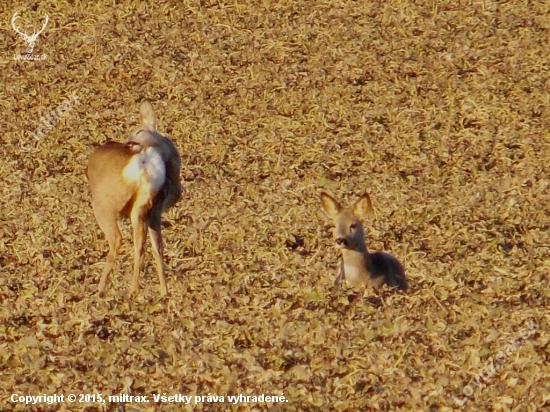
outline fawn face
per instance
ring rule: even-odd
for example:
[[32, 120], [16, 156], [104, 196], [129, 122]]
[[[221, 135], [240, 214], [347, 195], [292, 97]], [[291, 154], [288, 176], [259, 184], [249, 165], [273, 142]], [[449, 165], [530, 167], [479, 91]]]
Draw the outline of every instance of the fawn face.
[[358, 199], [352, 207], [348, 208], [342, 207], [339, 202], [325, 192], [321, 192], [321, 201], [323, 208], [329, 217], [332, 219], [335, 226], [333, 232], [335, 242], [337, 248], [358, 251], [366, 251], [362, 219], [372, 210], [372, 206], [369, 195], [366, 193]]

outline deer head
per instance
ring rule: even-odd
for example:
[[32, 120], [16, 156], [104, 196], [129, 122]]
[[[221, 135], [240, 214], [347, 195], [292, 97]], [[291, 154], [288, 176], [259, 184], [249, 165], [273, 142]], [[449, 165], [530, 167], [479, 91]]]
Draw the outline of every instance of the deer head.
[[35, 42], [40, 33], [44, 30], [47, 24], [49, 19], [47, 14], [44, 15], [45, 19], [44, 23], [41, 29], [34, 33], [30, 36], [23, 32], [18, 29], [16, 25], [16, 20], [20, 17], [17, 11], [13, 16], [11, 22], [13, 29], [20, 35], [21, 35], [24, 40], [27, 44], [27, 48], [26, 50], [30, 55], [33, 51], [35, 44]]

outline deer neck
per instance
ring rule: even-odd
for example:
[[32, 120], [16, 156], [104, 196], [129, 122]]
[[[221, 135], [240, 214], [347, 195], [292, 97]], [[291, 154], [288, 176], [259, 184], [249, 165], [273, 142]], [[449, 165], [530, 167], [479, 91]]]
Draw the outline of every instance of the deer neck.
[[343, 267], [344, 267], [345, 279], [353, 286], [360, 286], [369, 282], [370, 275], [369, 277], [368, 265], [369, 255], [365, 246], [363, 246], [354, 250], [346, 249], [342, 249]]

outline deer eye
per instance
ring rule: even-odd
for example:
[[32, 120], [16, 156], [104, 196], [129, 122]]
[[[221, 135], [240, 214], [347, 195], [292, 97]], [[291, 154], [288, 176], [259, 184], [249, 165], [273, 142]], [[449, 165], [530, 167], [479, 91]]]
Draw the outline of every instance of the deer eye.
[[350, 225], [350, 229], [356, 229], [357, 225], [357, 224], [354, 223]]

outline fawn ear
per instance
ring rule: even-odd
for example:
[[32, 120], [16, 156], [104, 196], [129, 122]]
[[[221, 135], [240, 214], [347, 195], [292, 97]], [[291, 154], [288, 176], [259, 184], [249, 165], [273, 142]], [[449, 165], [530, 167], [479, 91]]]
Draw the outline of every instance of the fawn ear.
[[142, 125], [147, 127], [151, 131], [156, 131], [157, 122], [157, 118], [151, 103], [147, 100], [144, 100], [141, 104], [140, 109], [140, 113], [141, 121]]
[[355, 203], [353, 207], [353, 214], [360, 219], [363, 219], [365, 216], [373, 211], [372, 205], [370, 197], [368, 193], [364, 193]]
[[331, 196], [325, 192], [321, 192], [321, 203], [324, 210], [329, 217], [333, 218], [337, 216], [342, 210], [342, 206]]

